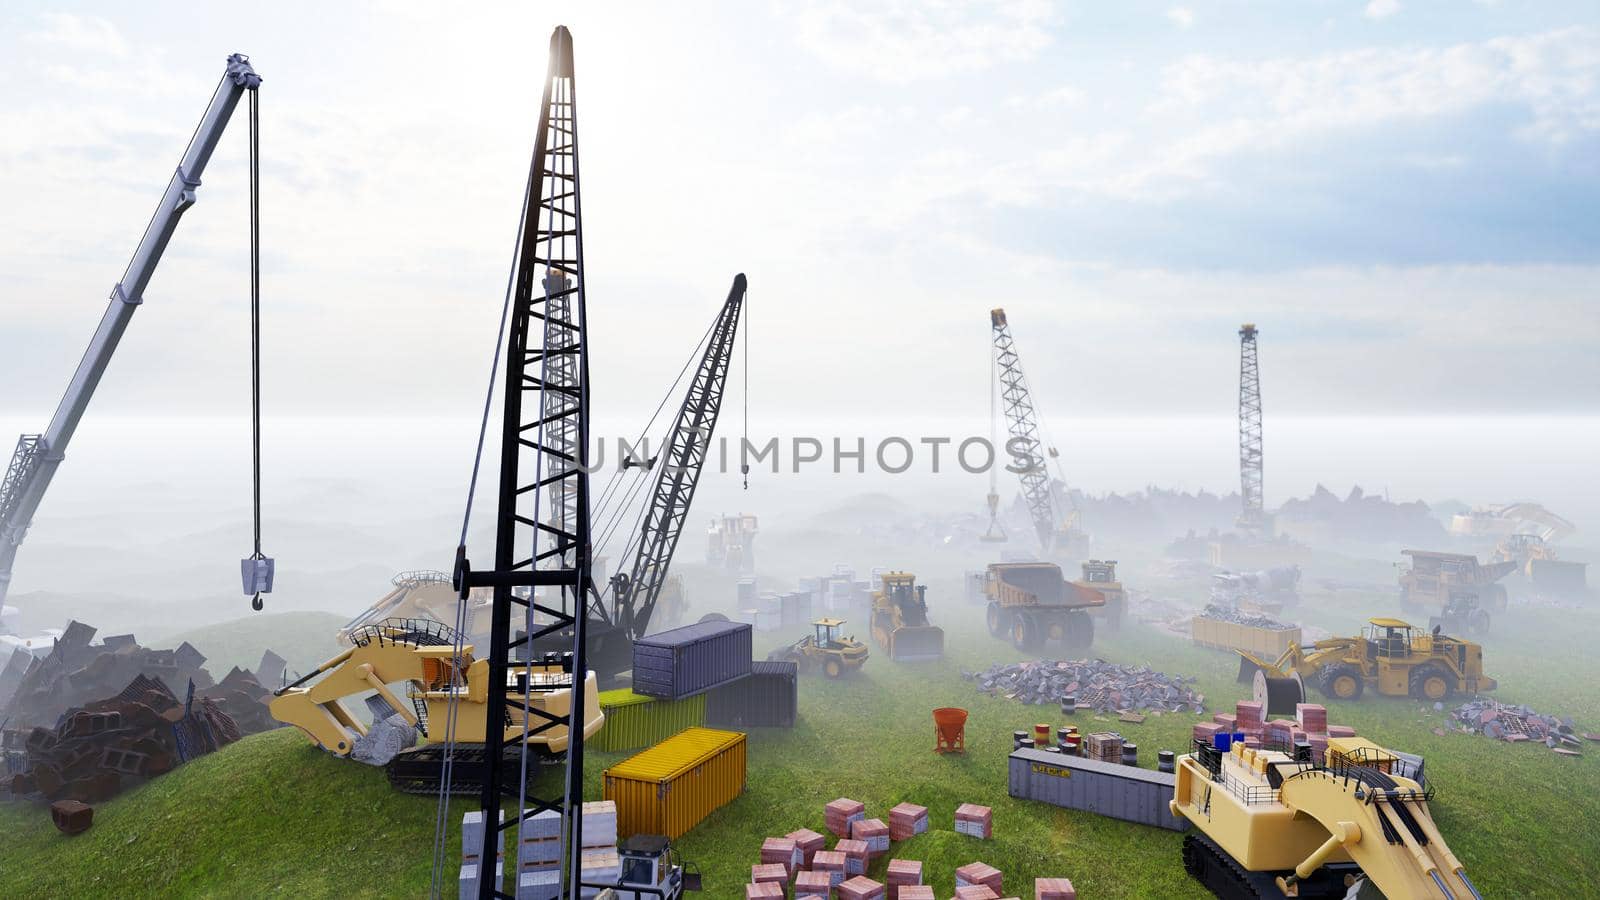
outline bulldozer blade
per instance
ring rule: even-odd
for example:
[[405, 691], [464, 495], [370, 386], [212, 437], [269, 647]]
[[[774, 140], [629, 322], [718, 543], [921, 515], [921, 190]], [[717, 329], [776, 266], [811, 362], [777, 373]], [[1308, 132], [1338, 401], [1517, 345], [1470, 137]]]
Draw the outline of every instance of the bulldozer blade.
[[944, 632], [942, 628], [935, 626], [916, 626], [897, 629], [890, 637], [891, 659], [896, 662], [934, 660], [943, 658]]
[[1254, 660], [1241, 654], [1239, 662], [1239, 668], [1236, 679], [1240, 683], [1253, 683], [1256, 673], [1264, 668]]

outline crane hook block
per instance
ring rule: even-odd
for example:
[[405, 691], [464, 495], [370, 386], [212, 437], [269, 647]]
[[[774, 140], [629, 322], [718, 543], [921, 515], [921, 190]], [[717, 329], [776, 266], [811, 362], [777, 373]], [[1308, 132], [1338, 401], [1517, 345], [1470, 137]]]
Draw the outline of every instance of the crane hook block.
[[243, 594], [253, 596], [271, 592], [275, 571], [275, 560], [267, 557], [252, 557], [241, 560], [241, 571]]

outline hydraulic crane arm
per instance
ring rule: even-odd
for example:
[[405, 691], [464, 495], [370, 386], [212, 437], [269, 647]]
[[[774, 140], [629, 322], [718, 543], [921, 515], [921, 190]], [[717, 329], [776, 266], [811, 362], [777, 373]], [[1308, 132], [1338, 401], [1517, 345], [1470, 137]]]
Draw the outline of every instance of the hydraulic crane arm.
[[668, 575], [668, 569], [692, 501], [719, 413], [747, 288], [745, 275], [737, 274], [724, 305], [719, 314], [697, 370], [668, 436], [638, 541], [638, 549], [630, 569], [613, 580], [615, 622], [633, 639], [643, 636]]
[[261, 80], [245, 55], [235, 54], [228, 57], [226, 71], [121, 280], [113, 288], [106, 311], [45, 433], [21, 435], [0, 487], [0, 601], [6, 599], [16, 552], [62, 459], [81, 418], [165, 250], [183, 213], [194, 204], [201, 177], [241, 96], [258, 88]]

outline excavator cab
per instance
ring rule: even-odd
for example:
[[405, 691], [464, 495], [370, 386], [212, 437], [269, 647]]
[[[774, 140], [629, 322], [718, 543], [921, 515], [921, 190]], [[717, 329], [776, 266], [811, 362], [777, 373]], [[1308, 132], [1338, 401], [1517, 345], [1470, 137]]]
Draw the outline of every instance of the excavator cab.
[[[614, 893], [619, 900], [672, 900], [682, 897], [685, 891], [701, 891], [701, 877], [699, 873], [687, 871], [665, 836], [640, 834], [629, 837], [618, 846], [621, 877]], [[644, 890], [628, 890], [637, 887]]]

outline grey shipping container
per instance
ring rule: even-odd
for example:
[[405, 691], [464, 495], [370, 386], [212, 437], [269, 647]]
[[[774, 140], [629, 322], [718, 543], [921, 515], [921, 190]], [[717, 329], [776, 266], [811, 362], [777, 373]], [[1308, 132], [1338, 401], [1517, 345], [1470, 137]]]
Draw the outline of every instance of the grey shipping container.
[[768, 727], [794, 727], [797, 714], [798, 689], [797, 666], [794, 661], [755, 661], [750, 676], [720, 686], [708, 692], [706, 700], [706, 721], [708, 725], [729, 728]]
[[718, 621], [691, 624], [638, 639], [633, 648], [633, 691], [638, 694], [675, 700], [701, 693], [717, 686], [749, 675], [752, 664], [752, 629], [748, 623]]
[[1009, 795], [1016, 797], [1177, 831], [1187, 830], [1191, 824], [1187, 820], [1170, 813], [1169, 802], [1173, 797], [1176, 775], [1168, 773], [1031, 749], [1018, 749], [1011, 754], [1009, 760]]

